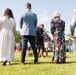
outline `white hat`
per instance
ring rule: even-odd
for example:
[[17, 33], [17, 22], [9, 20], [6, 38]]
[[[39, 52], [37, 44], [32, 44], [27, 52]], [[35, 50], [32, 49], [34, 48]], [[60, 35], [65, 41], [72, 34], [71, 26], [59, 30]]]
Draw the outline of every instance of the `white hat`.
[[60, 18], [61, 15], [59, 11], [55, 11], [53, 15], [54, 17], [59, 16]]

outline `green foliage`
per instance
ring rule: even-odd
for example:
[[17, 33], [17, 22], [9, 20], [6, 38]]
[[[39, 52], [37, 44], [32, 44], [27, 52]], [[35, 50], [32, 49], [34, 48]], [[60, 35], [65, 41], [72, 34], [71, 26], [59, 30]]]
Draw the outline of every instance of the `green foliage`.
[[21, 38], [19, 30], [18, 32], [17, 30], [14, 34], [15, 42], [21, 42]]
[[53, 63], [51, 62], [52, 52], [49, 52], [49, 56], [48, 57], [40, 58], [39, 59], [39, 64], [33, 64], [33, 62], [34, 58], [32, 57], [26, 57], [26, 60], [25, 65], [20, 64], [20, 60], [21, 52], [16, 52], [15, 55], [15, 61], [10, 63], [12, 64], [8, 66], [9, 65], [5, 66], [2, 66], [2, 61], [0, 64], [0, 75], [76, 75], [76, 52], [72, 53], [71, 54], [67, 52], [66, 54], [67, 56], [66, 61], [67, 62], [63, 64], [59, 64]]

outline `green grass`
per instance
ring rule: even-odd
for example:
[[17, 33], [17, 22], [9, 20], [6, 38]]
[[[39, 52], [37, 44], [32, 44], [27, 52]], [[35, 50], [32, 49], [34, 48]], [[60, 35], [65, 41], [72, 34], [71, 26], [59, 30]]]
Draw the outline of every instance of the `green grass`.
[[15, 55], [15, 61], [10, 63], [12, 64], [8, 66], [9, 65], [5, 66], [2, 66], [2, 62], [0, 62], [0, 75], [76, 75], [76, 52], [75, 52], [71, 54], [67, 52], [66, 54], [67, 56], [66, 61], [67, 62], [63, 64], [59, 64], [53, 63], [51, 62], [52, 52], [49, 52], [49, 56], [44, 58], [39, 58], [39, 64], [33, 64], [33, 62], [34, 58], [32, 57], [26, 57], [26, 63], [25, 61], [26, 64], [25, 65], [21, 65], [20, 62], [20, 54], [21, 56], [20, 52], [16, 52]]

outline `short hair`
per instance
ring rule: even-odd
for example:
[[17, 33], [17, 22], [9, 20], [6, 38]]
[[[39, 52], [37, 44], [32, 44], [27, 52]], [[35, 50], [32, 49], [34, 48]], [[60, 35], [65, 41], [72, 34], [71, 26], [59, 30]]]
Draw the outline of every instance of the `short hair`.
[[44, 28], [44, 24], [40, 24], [38, 25], [40, 28]]
[[55, 11], [53, 14], [54, 18], [57, 17], [61, 17], [61, 15], [59, 11]]
[[26, 7], [30, 9], [31, 9], [31, 4], [30, 3], [26, 3]]
[[4, 16], [8, 15], [9, 17], [14, 18], [13, 14], [11, 9], [7, 8], [6, 8], [4, 12]]

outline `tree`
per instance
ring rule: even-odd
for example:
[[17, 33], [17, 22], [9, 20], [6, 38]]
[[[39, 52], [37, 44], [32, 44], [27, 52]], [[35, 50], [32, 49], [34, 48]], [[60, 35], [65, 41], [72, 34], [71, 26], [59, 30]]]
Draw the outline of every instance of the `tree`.
[[15, 31], [14, 36], [15, 42], [21, 42], [21, 38], [20, 33], [19, 31]]

